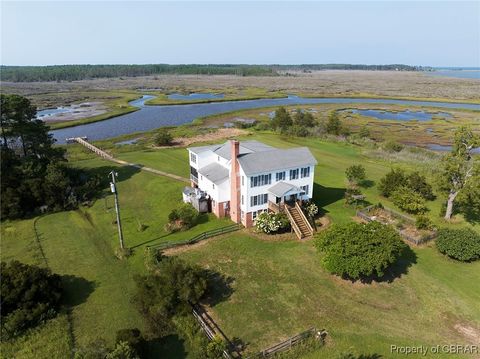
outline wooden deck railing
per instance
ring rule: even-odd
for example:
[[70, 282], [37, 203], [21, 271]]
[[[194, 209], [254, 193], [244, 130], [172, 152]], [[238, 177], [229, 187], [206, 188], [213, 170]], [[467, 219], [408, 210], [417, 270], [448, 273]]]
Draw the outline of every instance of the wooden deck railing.
[[311, 226], [310, 222], [305, 215], [303, 211], [298, 202], [297, 203], [296, 201], [295, 206], [305, 222], [310, 231], [310, 235], [313, 235], [314, 231], [313, 227]]
[[302, 233], [300, 229], [296, 223], [291, 213], [290, 214], [290, 210], [287, 205], [285, 208], [286, 209], [285, 213], [286, 212], [291, 224], [292, 228], [299, 239], [302, 239]]

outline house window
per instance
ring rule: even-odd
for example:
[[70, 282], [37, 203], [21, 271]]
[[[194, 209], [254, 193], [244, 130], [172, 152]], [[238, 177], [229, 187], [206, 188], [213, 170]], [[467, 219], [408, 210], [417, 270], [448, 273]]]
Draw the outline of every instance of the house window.
[[257, 216], [257, 212], [255, 211], [253, 211], [252, 214], [252, 219], [255, 220]]
[[276, 179], [277, 183], [279, 181], [285, 180], [285, 171], [281, 171], [283, 172], [277, 172], [276, 175]]
[[298, 179], [299, 177], [299, 169], [293, 169], [295, 170], [290, 170], [289, 174], [290, 176], [290, 180]]
[[215, 189], [215, 184], [212, 184], [212, 188]]
[[309, 185], [304, 185], [306, 186], [302, 186], [300, 187], [305, 193], [307, 196], [309, 193]]
[[244, 186], [244, 176], [242, 176], [242, 186]]
[[271, 184], [271, 174], [267, 174], [269, 175], [260, 175], [252, 177], [251, 178], [251, 187], [256, 187], [260, 186], [267, 185]]
[[241, 204], [244, 205], [244, 195], [241, 195]]
[[220, 156], [217, 156], [217, 161], [220, 162]]
[[306, 168], [301, 168], [301, 176], [302, 178], [307, 177], [309, 177], [310, 173], [310, 167], [304, 167]]
[[267, 203], [268, 199], [268, 194], [259, 194], [261, 195], [252, 196], [250, 197], [251, 201], [251, 206], [263, 205], [263, 204]]
[[196, 159], [197, 159], [196, 155], [194, 153], [190, 153], [190, 160], [192, 163], [196, 163]]

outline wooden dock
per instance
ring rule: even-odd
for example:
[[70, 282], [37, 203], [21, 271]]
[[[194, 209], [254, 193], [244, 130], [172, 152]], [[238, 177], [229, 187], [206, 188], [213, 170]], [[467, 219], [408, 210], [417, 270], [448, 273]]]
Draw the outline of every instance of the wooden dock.
[[132, 163], [115, 158], [110, 154], [103, 150], [88, 142], [86, 137], [76, 137], [72, 138], [66, 138], [67, 143], [71, 143], [75, 142], [80, 144], [87, 148], [99, 156], [105, 159], [116, 163], [121, 165], [133, 167], [144, 171], [158, 175], [167, 177], [183, 182], [190, 183], [189, 179], [173, 174], [141, 165], [142, 164], [138, 164]]

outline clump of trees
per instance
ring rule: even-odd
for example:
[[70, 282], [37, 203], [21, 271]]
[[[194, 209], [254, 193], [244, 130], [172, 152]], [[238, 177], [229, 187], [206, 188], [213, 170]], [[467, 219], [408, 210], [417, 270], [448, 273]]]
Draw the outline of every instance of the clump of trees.
[[153, 335], [160, 337], [174, 333], [178, 334], [189, 343], [189, 347], [193, 349], [191, 353], [195, 358], [220, 358], [219, 354], [220, 348], [224, 348], [224, 343], [216, 342], [210, 344], [191, 314], [192, 306], [208, 296], [210, 290], [213, 286], [212, 279], [208, 272], [197, 266], [193, 266], [176, 257], [160, 256], [148, 275], [136, 277], [136, 292], [135, 299], [140, 311], [145, 318]]
[[25, 217], [41, 208], [52, 211], [75, 208], [82, 202], [92, 199], [102, 187], [106, 185], [106, 180], [82, 170], [71, 168], [67, 165], [62, 149], [53, 147], [54, 140], [49, 133], [49, 128], [41, 121], [36, 119], [36, 108], [32, 106], [29, 100], [21, 96], [1, 94], [1, 115], [0, 119], [1, 135], [1, 171], [2, 175], [1, 188], [1, 219], [12, 219]]
[[292, 117], [288, 111], [283, 107], [281, 107], [275, 111], [275, 115], [271, 121], [270, 124], [273, 130], [278, 130], [280, 133], [298, 137], [305, 137], [310, 135], [310, 129], [316, 125], [316, 121], [311, 113], [300, 109], [296, 109], [294, 116]]
[[391, 169], [380, 181], [378, 187], [382, 195], [390, 199], [399, 207], [409, 213], [424, 213], [427, 209], [426, 204], [426, 200], [433, 200], [435, 197], [432, 187], [427, 181], [425, 177], [417, 172], [412, 172], [407, 174], [404, 170], [398, 169]]
[[3, 338], [9, 338], [14, 337], [23, 333], [28, 329], [36, 326], [56, 316], [59, 309], [63, 290], [60, 276], [56, 274], [52, 274], [50, 270], [31, 265], [23, 264], [17, 261], [12, 261], [8, 263], [1, 262], [1, 313], [1, 333]]
[[287, 216], [283, 213], [264, 212], [259, 214], [255, 221], [255, 227], [259, 232], [263, 232], [268, 234], [272, 234], [287, 231], [290, 227], [290, 222]]
[[198, 211], [189, 203], [182, 203], [179, 207], [172, 210], [169, 215], [168, 218], [169, 221], [166, 226], [166, 231], [173, 232], [181, 230], [186, 230], [192, 227], [196, 224], [198, 219], [200, 215]]
[[205, 295], [207, 288], [207, 278], [203, 270], [199, 267], [190, 265], [183, 261], [177, 257], [169, 257], [163, 256], [151, 273], [145, 276], [136, 277], [136, 284], [137, 288], [136, 301], [139, 305], [142, 312], [155, 332], [163, 334], [172, 329], [172, 324], [171, 319], [175, 316], [190, 315], [191, 309], [191, 305], [197, 303]]
[[315, 243], [316, 247], [322, 255], [322, 262], [325, 268], [332, 273], [346, 278], [355, 279], [364, 279], [374, 277], [380, 278], [384, 276], [389, 267], [396, 263], [403, 253], [406, 246], [395, 229], [375, 221], [366, 224], [360, 223], [350, 223], [343, 225], [334, 225], [328, 229], [320, 233]]
[[470, 128], [466, 127], [460, 127], [456, 132], [452, 151], [443, 158], [438, 178], [439, 189], [447, 198], [447, 203], [444, 217], [448, 220], [452, 217], [457, 197], [460, 199], [458, 209], [462, 210], [471, 218], [480, 216], [480, 191], [479, 187], [480, 179], [480, 161], [472, 153], [473, 149], [480, 146], [480, 136], [474, 134]]
[[472, 261], [480, 259], [480, 235], [471, 229], [469, 228], [453, 229], [443, 228], [438, 231], [438, 236], [436, 240], [436, 246], [440, 252], [450, 257], [460, 261]]

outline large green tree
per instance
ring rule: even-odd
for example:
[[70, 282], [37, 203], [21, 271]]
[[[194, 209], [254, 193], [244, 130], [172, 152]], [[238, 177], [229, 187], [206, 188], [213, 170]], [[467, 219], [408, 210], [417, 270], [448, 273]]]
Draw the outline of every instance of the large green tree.
[[283, 107], [281, 107], [275, 111], [275, 115], [271, 121], [271, 125], [274, 130], [280, 129], [280, 132], [285, 133], [289, 127], [290, 128], [293, 124], [293, 121], [290, 115], [287, 110]]
[[448, 220], [451, 219], [454, 210], [454, 206], [457, 196], [473, 185], [480, 183], [480, 165], [479, 161], [472, 153], [473, 149], [480, 146], [480, 137], [474, 133], [467, 127], [461, 127], [456, 131], [452, 151], [443, 158], [442, 163], [441, 170], [438, 177], [439, 187], [447, 195], [447, 204], [444, 218]]
[[90, 176], [84, 171], [75, 170], [67, 166], [63, 149], [53, 146], [54, 140], [49, 131], [49, 127], [41, 121], [36, 119], [36, 109], [27, 98], [21, 96], [0, 94], [1, 103], [0, 130], [1, 171], [2, 177], [0, 188], [1, 192], [1, 218], [19, 218], [33, 212], [42, 206], [46, 206], [51, 210], [60, 210], [76, 206], [77, 202], [91, 198], [96, 194], [102, 183], [94, 176]]

